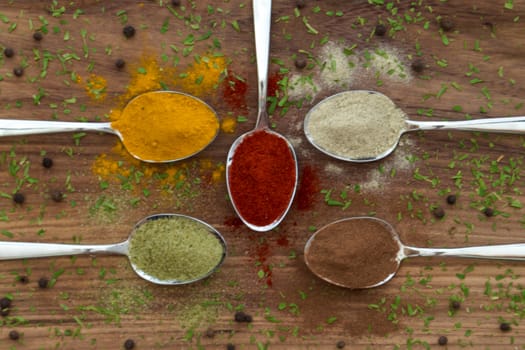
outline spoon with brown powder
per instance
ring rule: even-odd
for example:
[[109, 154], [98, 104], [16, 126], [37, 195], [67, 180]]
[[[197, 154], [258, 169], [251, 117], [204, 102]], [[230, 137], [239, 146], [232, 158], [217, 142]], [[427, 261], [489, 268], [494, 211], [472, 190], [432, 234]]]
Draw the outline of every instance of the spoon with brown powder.
[[142, 219], [134, 227], [128, 239], [122, 242], [114, 244], [97, 244], [93, 245], [20, 242], [0, 242], [0, 260], [6, 260], [78, 255], [112, 254], [128, 256], [132, 269], [142, 278], [153, 283], [163, 285], [178, 285], [196, 282], [208, 277], [218, 269], [226, 257], [226, 242], [220, 233], [210, 225], [193, 217], [177, 214], [155, 214]]
[[343, 91], [321, 101], [308, 112], [304, 120], [304, 133], [311, 144], [322, 152], [334, 158], [358, 163], [375, 161], [384, 158], [393, 152], [397, 146], [402, 135], [408, 132], [422, 130], [450, 130], [513, 133], [521, 134], [525, 133], [525, 116], [477, 119], [461, 121], [421, 121], [409, 120], [405, 112], [398, 108], [390, 98], [376, 91], [360, 90]]
[[313, 234], [307, 242], [304, 249], [304, 258], [307, 266], [315, 275], [328, 282], [339, 286], [354, 289], [360, 289], [376, 287], [384, 284], [394, 277], [401, 263], [405, 258], [414, 257], [449, 257], [512, 260], [525, 260], [525, 243], [481, 246], [476, 246], [460, 248], [421, 248], [404, 245], [401, 241], [397, 233], [391, 225], [382, 219], [371, 217], [352, 217], [333, 222], [323, 227]]
[[203, 101], [193, 96], [181, 92], [171, 91], [152, 91], [141, 94], [130, 100], [115, 120], [108, 122], [71, 122], [9, 119], [0, 119], [0, 136], [15, 136], [41, 134], [69, 132], [98, 132], [112, 134], [118, 136], [130, 154], [139, 160], [152, 163], [162, 163], [176, 161], [190, 157], [200, 152], [215, 140], [219, 130], [219, 120], [214, 110]]

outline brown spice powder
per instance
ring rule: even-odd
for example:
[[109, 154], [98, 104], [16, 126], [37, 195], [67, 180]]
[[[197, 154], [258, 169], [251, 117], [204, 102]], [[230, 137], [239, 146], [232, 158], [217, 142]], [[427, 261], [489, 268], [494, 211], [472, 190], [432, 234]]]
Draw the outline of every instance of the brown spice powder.
[[305, 261], [311, 271], [320, 277], [337, 285], [352, 288], [362, 288], [375, 285], [396, 272], [398, 264], [396, 260], [399, 246], [389, 229], [382, 221], [372, 218], [351, 218], [338, 221], [326, 226], [318, 231], [307, 244], [305, 251]]

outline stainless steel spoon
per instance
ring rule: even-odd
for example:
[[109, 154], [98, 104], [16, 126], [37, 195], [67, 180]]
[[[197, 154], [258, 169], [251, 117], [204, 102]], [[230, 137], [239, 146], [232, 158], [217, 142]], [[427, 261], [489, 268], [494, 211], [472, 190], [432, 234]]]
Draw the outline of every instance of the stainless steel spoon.
[[[332, 284], [347, 288], [358, 289], [371, 288], [383, 285], [392, 279], [398, 270], [403, 259], [414, 257], [446, 257], [512, 260], [525, 260], [525, 243], [466, 247], [462, 248], [421, 248], [405, 245], [401, 241], [395, 229], [387, 222], [379, 218], [362, 216], [347, 218], [333, 222], [320, 229], [309, 238], [304, 249], [305, 261], [310, 270], [320, 278]], [[351, 230], [356, 220], [367, 221], [379, 224], [390, 236], [393, 241], [387, 243], [397, 245], [398, 249], [390, 256], [383, 256], [384, 259], [388, 259], [387, 265], [391, 267], [380, 274], [372, 271], [374, 266], [359, 266], [362, 272], [378, 275], [376, 280], [365, 285], [357, 286], [351, 280], [341, 277], [335, 272], [330, 278], [327, 273], [320, 273], [320, 267], [310, 260], [312, 246], [319, 244], [328, 235], [332, 235], [331, 240], [342, 242], [336, 248], [340, 254], [345, 254], [350, 243], [351, 237], [348, 232], [352, 231], [352, 235], [356, 236], [363, 233], [356, 230]], [[334, 250], [333, 254], [326, 256], [326, 264], [338, 263], [332, 260], [338, 255]], [[332, 230], [333, 225], [345, 225], [349, 230]], [[353, 260], [359, 258], [358, 254], [348, 258]], [[312, 249], [320, 249], [325, 247], [318, 246]], [[356, 267], [348, 266], [350, 270]], [[382, 260], [376, 264], [382, 264]]]
[[[322, 152], [332, 157], [347, 161], [360, 163], [376, 161], [386, 157], [394, 151], [398, 144], [400, 138], [404, 133], [421, 130], [450, 130], [513, 133], [521, 134], [525, 132], [525, 116], [477, 119], [461, 121], [417, 121], [405, 119], [405, 127], [400, 129], [397, 137], [393, 137], [389, 146], [375, 154], [371, 154], [361, 157], [353, 157], [332, 151], [323, 146], [312, 134], [309, 122], [312, 115], [322, 106], [331, 103], [333, 99], [337, 99], [350, 94], [375, 94], [380, 95], [388, 99], [385, 95], [375, 91], [361, 90], [353, 90], [351, 91], [345, 91], [331, 96], [321, 101], [312, 108], [307, 114], [304, 120], [304, 130], [306, 137], [311, 144]], [[367, 135], [374, 131], [366, 130], [358, 130], [354, 128], [352, 132], [354, 134]], [[352, 111], [348, 110], [348, 118], [352, 118]], [[327, 118], [332, 117], [328, 114]]]
[[[253, 10], [256, 56], [258, 83], [258, 114], [255, 128], [237, 138], [233, 143], [227, 155], [226, 170], [226, 174], [228, 193], [235, 211], [242, 221], [252, 230], [261, 232], [268, 231], [276, 227], [283, 220], [290, 208], [297, 188], [298, 174], [297, 158], [292, 145], [285, 137], [274, 131], [270, 130], [269, 125], [269, 119], [266, 108], [267, 100], [267, 94], [270, 39], [271, 15], [272, 0], [253, 0]], [[265, 225], [258, 225], [251, 222], [241, 215], [239, 208], [232, 193], [232, 185], [229, 180], [231, 174], [232, 162], [236, 151], [239, 145], [248, 137], [261, 130], [265, 132], [276, 136], [282, 139], [287, 145], [293, 157], [295, 165], [295, 184], [287, 207], [278, 218], [269, 224]]]
[[[126, 109], [130, 104], [137, 103], [141, 103], [140, 99], [146, 98], [151, 95], [161, 93], [182, 95], [201, 104], [211, 111], [217, 122], [217, 126], [215, 134], [201, 148], [194, 152], [177, 158], [161, 159], [157, 160], [149, 159], [140, 152], [149, 145], [143, 144], [139, 147], [135, 147], [135, 151], [131, 152], [129, 148], [132, 141], [129, 136], [124, 135], [109, 122], [71, 122], [49, 121], [24, 120], [6, 119], [0, 119], [0, 137], [55, 133], [70, 132], [100, 132], [112, 134], [118, 136], [132, 156], [142, 161], [153, 163], [166, 163], [181, 160], [193, 156], [201, 151], [214, 141], [218, 133], [219, 125], [217, 114], [212, 108], [203, 101], [193, 96], [181, 92], [169, 91], [152, 91], [137, 96], [129, 101], [127, 105], [122, 112], [122, 117], [127, 117]], [[161, 125], [151, 125], [148, 127], [156, 129], [165, 128], [165, 123], [170, 122], [164, 118]], [[177, 140], [173, 138], [173, 143], [176, 144]], [[187, 118], [191, 118], [190, 114]], [[148, 131], [144, 130], [145, 134]]]
[[[49, 257], [77, 255], [114, 254], [127, 256], [134, 271], [142, 278], [153, 283], [163, 285], [179, 285], [191, 283], [201, 280], [209, 276], [218, 269], [223, 262], [226, 256], [226, 242], [220, 233], [210, 225], [198, 219], [188, 216], [177, 214], [156, 214], [144, 218], [136, 224], [127, 240], [116, 244], [101, 244], [91, 245], [69, 244], [40, 243], [30, 242], [0, 242], [0, 260], [6, 260]], [[212, 269], [205, 274], [196, 278], [189, 280], [162, 280], [148, 274], [137, 267], [129, 257], [129, 245], [133, 238], [133, 234], [138, 227], [148, 221], [163, 218], [175, 217], [176, 216], [186, 218], [196, 222], [204, 227], [211, 234], [215, 236], [223, 248], [223, 255], [218, 264]]]

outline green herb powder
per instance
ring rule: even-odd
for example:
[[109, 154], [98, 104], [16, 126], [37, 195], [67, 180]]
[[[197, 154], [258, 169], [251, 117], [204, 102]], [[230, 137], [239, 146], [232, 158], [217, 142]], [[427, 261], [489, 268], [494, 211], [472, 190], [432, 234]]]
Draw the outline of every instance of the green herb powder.
[[218, 238], [203, 224], [184, 217], [175, 216], [146, 221], [135, 230], [132, 236], [129, 247], [129, 257], [133, 265], [147, 274], [163, 281], [175, 280], [180, 281], [194, 280], [207, 274], [219, 264], [224, 252], [223, 246]]

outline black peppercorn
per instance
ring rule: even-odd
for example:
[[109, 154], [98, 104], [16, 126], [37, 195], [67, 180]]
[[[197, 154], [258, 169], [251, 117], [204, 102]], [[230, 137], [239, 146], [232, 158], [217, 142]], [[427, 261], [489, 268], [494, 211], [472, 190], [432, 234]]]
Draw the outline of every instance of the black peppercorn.
[[124, 348], [127, 350], [129, 350], [134, 349], [135, 345], [135, 343], [133, 339], [127, 339], [124, 343]]
[[436, 218], [440, 219], [444, 217], [445, 216], [445, 212], [443, 208], [441, 207], [437, 207], [433, 209], [433, 214]]
[[45, 168], [51, 168], [53, 165], [53, 161], [52, 159], [48, 157], [44, 157], [42, 160], [42, 166]]
[[25, 284], [29, 282], [29, 280], [27, 276], [23, 275], [19, 276], [17, 278], [19, 282]]
[[455, 300], [450, 303], [450, 305], [451, 309], [455, 310], [459, 310], [461, 306], [460, 302], [456, 300]]
[[383, 24], [377, 24], [374, 32], [376, 36], [384, 36], [386, 34], [387, 30], [386, 26]]
[[134, 36], [136, 31], [134, 27], [130, 25], [128, 25], [123, 28], [123, 34], [126, 38], [130, 38]]
[[58, 190], [54, 190], [53, 192], [52, 190], [51, 196], [52, 200], [56, 202], [62, 202], [64, 198], [64, 195], [62, 191]]
[[36, 41], [41, 41], [43, 38], [43, 36], [41, 32], [35, 32], [33, 35], [33, 39]]
[[336, 343], [336, 347], [339, 349], [343, 349], [346, 345], [347, 344], [343, 341], [341, 340]]
[[215, 331], [213, 329], [209, 328], [208, 328], [205, 333], [205, 336], [209, 338], [213, 338], [215, 335]]
[[305, 58], [301, 57], [300, 57], [296, 59], [294, 63], [296, 68], [301, 69], [305, 68], [307, 64], [307, 60]]
[[456, 195], [451, 194], [447, 196], [446, 201], [447, 203], [451, 205], [456, 203], [457, 198]]
[[454, 22], [449, 18], [442, 18], [439, 22], [440, 26], [443, 31], [451, 31], [454, 27]]
[[14, 194], [12, 198], [15, 203], [19, 204], [23, 204], [25, 202], [25, 198], [24, 194], [18, 192]]
[[4, 55], [9, 58], [13, 57], [15, 53], [13, 49], [9, 47], [6, 47], [4, 50]]
[[492, 217], [494, 214], [494, 210], [492, 208], [488, 207], [484, 209], [483, 212], [484, 213], [486, 217]]
[[47, 288], [49, 283], [49, 280], [45, 277], [41, 277], [38, 281], [38, 286], [43, 289]]
[[446, 345], [448, 342], [448, 338], [445, 336], [440, 336], [438, 339], [438, 344], [442, 346]]
[[238, 322], [245, 322], [249, 323], [252, 322], [252, 316], [243, 312], [244, 311], [239, 311], [235, 313], [235, 321]]
[[21, 337], [20, 336], [19, 332], [15, 330], [11, 330], [9, 333], [9, 338], [12, 340], [17, 340]]
[[5, 309], [0, 309], [0, 316], [4, 317], [8, 316], [10, 312], [10, 308], [3, 308]]
[[8, 297], [4, 297], [0, 299], [0, 309], [5, 309], [10, 307], [11, 305], [11, 299], [7, 298]]
[[120, 69], [124, 68], [125, 64], [125, 61], [121, 58], [120, 58], [115, 61], [115, 66], [119, 69]]
[[15, 76], [19, 77], [23, 76], [24, 73], [24, 69], [21, 67], [17, 67], [13, 69], [13, 72]]
[[304, 0], [297, 0], [296, 3], [296, 7], [299, 9], [301, 9], [305, 7], [306, 5], [306, 1]]
[[505, 322], [501, 322], [503, 323], [500, 323], [500, 330], [504, 332], [510, 331], [511, 330], [511, 326], [510, 323]]
[[411, 64], [411, 66], [412, 70], [418, 73], [422, 72], [424, 70], [425, 66], [423, 60], [419, 59], [415, 59]]
[[172, 5], [175, 6], [180, 6], [181, 3], [180, 0], [172, 0]]
[[226, 347], [227, 350], [235, 350], [235, 345], [231, 343], [228, 343]]

